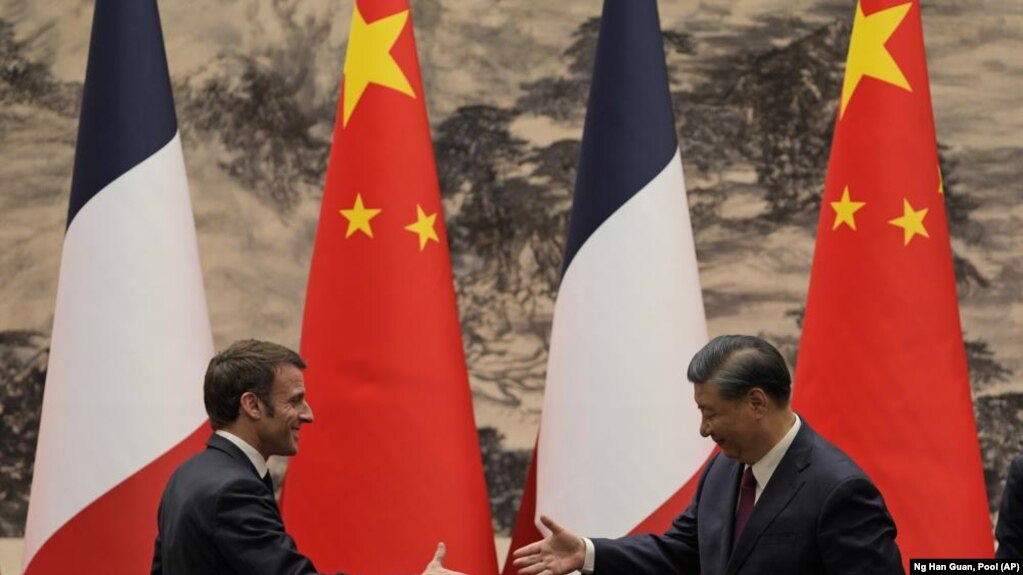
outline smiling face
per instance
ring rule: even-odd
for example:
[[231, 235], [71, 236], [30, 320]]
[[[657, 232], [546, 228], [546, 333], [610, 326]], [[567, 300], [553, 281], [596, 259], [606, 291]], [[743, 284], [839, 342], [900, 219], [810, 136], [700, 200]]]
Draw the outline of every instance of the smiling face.
[[763, 454], [763, 433], [758, 423], [758, 414], [757, 403], [748, 395], [732, 400], [722, 397], [714, 383], [698, 383], [693, 385], [695, 401], [701, 414], [700, 434], [704, 437], [710, 437], [727, 457], [749, 464], [755, 463]]
[[299, 429], [302, 425], [313, 422], [313, 413], [306, 400], [303, 373], [298, 367], [288, 364], [280, 364], [276, 370], [276, 375], [271, 387], [270, 400], [272, 408], [264, 410], [256, 425], [260, 453], [265, 457], [272, 455], [292, 456], [298, 452]]

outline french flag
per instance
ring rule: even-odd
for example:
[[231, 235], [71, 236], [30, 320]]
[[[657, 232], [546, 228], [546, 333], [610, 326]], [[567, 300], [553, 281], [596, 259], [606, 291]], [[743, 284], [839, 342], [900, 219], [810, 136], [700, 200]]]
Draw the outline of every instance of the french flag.
[[89, 571], [100, 573], [148, 573], [153, 551], [158, 501], [167, 477], [184, 458], [201, 449], [207, 433], [201, 388], [205, 369], [213, 349], [190, 200], [156, 0], [97, 0], [84, 87], [66, 233], [63, 247], [51, 345], [24, 547], [23, 570], [28, 575]]
[[[636, 532], [663, 531], [690, 501], [697, 473], [712, 451], [713, 443], [698, 436], [699, 417], [686, 376], [689, 360], [708, 338], [658, 15], [655, 0], [605, 0], [568, 233], [562, 280], [555, 306], [542, 415], [536, 451], [512, 543], [512, 550], [539, 538], [539, 515], [547, 515], [579, 534], [613, 538]], [[514, 571], [507, 561], [505, 574]]]

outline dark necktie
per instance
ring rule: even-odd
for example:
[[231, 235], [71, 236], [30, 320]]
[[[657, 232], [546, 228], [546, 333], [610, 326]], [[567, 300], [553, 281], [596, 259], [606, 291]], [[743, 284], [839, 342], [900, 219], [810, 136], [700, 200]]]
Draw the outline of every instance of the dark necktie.
[[739, 496], [739, 501], [733, 529], [732, 546], [734, 548], [752, 513], [754, 507], [757, 482], [752, 472], [752, 467], [746, 467], [742, 477]]
[[273, 481], [271, 475], [272, 474], [268, 471], [262, 478], [263, 483], [265, 484], [270, 491], [271, 495], [275, 493]]

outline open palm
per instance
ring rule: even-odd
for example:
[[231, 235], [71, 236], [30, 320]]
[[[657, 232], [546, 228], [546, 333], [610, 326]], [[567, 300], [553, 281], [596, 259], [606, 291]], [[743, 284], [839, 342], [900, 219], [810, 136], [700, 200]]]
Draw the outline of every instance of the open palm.
[[513, 564], [518, 570], [519, 575], [565, 575], [582, 568], [585, 556], [585, 545], [581, 538], [549, 518], [542, 516], [541, 521], [552, 533], [543, 540], [523, 547], [515, 551]]

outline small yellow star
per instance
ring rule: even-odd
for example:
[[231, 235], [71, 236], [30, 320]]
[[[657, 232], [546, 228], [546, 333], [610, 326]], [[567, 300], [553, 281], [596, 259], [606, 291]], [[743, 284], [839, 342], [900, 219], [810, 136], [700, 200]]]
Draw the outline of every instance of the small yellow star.
[[348, 238], [357, 231], [361, 231], [371, 238], [373, 237], [370, 221], [379, 214], [382, 210], [365, 208], [360, 194], [357, 194], [354, 205], [351, 209], [342, 209], [338, 211], [348, 220], [348, 227], [345, 237]]
[[903, 21], [911, 7], [911, 3], [906, 3], [876, 12], [867, 17], [863, 14], [862, 1], [858, 3], [850, 42], [840, 108], [840, 118], [844, 116], [847, 106], [863, 77], [868, 76], [891, 84], [911, 92], [911, 88], [897, 63], [884, 45]]
[[426, 215], [421, 206], [417, 203], [417, 220], [413, 223], [405, 227], [406, 230], [418, 234], [419, 238], [420, 251], [424, 250], [426, 245], [429, 240], [439, 243], [439, 239], [434, 228], [434, 224], [437, 214]]
[[944, 195], [943, 177], [941, 172], [940, 165], [938, 168], [938, 175], [939, 183], [938, 192], [940, 195]]
[[837, 202], [829, 202], [836, 213], [833, 226], [833, 230], [837, 229], [843, 223], [849, 226], [852, 230], [856, 231], [856, 226], [854, 214], [865, 205], [865, 202], [857, 202], [851, 201], [848, 186], [845, 186], [841, 200]]
[[904, 246], [908, 244], [915, 235], [920, 235], [929, 239], [929, 235], [923, 224], [923, 221], [929, 209], [914, 210], [908, 201], [904, 198], [904, 214], [900, 217], [888, 221], [892, 225], [903, 228], [904, 232]]
[[380, 19], [369, 24], [364, 21], [357, 4], [354, 8], [344, 71], [343, 104], [343, 123], [345, 127], [367, 87], [371, 83], [386, 87], [415, 98], [415, 94], [405, 74], [394, 59], [390, 52], [408, 21], [409, 11], [405, 10]]

